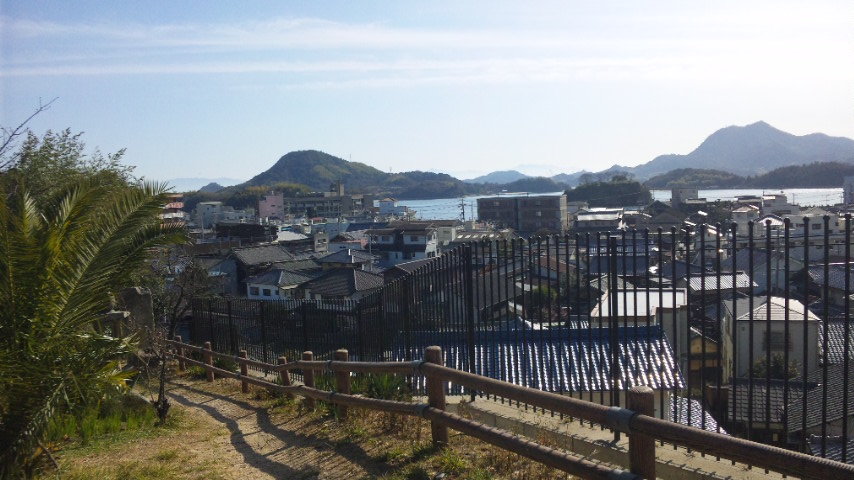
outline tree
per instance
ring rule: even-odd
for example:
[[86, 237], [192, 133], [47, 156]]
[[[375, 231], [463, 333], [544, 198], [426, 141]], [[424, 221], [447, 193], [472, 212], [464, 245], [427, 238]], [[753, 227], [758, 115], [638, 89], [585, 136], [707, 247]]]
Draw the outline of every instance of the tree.
[[790, 361], [788, 366], [785, 366], [784, 357], [781, 353], [773, 353], [771, 361], [771, 367], [769, 371], [765, 357], [755, 361], [752, 369], [754, 378], [767, 378], [770, 374], [770, 378], [782, 380], [795, 378], [799, 376], [799, 372], [800, 366], [798, 362], [794, 360]]
[[82, 132], [73, 134], [69, 128], [58, 133], [47, 131], [41, 139], [31, 131], [27, 131], [26, 138], [15, 153], [0, 168], [4, 190], [8, 193], [23, 189], [27, 190], [29, 198], [42, 208], [52, 199], [52, 194], [80, 181], [91, 177], [97, 174], [104, 185], [118, 188], [137, 183], [137, 179], [132, 175], [134, 167], [120, 164], [124, 153], [123, 149], [113, 154], [104, 155], [97, 149], [88, 156], [85, 152], [85, 144], [82, 140]]
[[2, 478], [26, 474], [44, 448], [42, 440], [52, 417], [59, 412], [79, 413], [83, 407], [97, 403], [110, 393], [124, 389], [128, 374], [121, 371], [119, 360], [133, 348], [132, 340], [116, 338], [98, 326], [105, 312], [110, 309], [112, 295], [129, 284], [130, 275], [146, 257], [150, 249], [186, 240], [182, 227], [159, 223], [158, 214], [166, 200], [164, 186], [155, 184], [119, 188], [102, 182], [110, 177], [107, 171], [76, 182], [47, 197], [40, 208], [24, 189], [0, 197], [0, 372], [0, 474]]

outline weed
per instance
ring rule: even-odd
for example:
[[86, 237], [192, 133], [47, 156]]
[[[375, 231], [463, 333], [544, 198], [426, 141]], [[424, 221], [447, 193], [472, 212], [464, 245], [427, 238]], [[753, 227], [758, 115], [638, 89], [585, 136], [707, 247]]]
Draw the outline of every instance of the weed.
[[404, 478], [407, 480], [430, 480], [431, 477], [425, 468], [420, 466], [411, 466], [406, 470]]
[[164, 450], [157, 453], [155, 459], [162, 462], [170, 461], [178, 457], [178, 451], [175, 449], [167, 449], [169, 450]]
[[441, 450], [436, 462], [439, 470], [446, 473], [456, 475], [465, 472], [468, 468], [468, 462], [464, 459], [455, 451], [451, 448], [445, 448]]

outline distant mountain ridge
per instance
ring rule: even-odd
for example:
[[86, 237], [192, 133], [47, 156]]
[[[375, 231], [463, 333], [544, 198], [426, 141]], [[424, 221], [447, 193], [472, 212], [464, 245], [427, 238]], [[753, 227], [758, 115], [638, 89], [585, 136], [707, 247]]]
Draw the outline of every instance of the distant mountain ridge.
[[781, 131], [761, 121], [745, 126], [731, 126], [716, 131], [705, 140], [693, 151], [686, 155], [669, 154], [659, 156], [647, 163], [636, 167], [617, 167], [633, 174], [639, 179], [646, 179], [680, 168], [696, 168], [720, 170], [742, 176], [752, 176], [764, 174], [781, 167], [811, 164], [815, 162], [831, 162], [854, 163], [854, 140], [842, 137], [831, 137], [820, 133], [798, 136]]
[[[783, 167], [801, 166], [821, 162], [833, 162], [854, 167], [854, 140], [842, 137], [831, 137], [820, 133], [797, 136], [775, 129], [763, 121], [745, 126], [730, 126], [714, 132], [693, 151], [685, 155], [662, 155], [645, 164], [634, 167], [613, 166], [600, 172], [563, 173], [549, 177], [532, 177], [515, 170], [500, 171], [464, 181], [443, 173], [418, 171], [398, 173], [386, 173], [363, 163], [351, 162], [317, 150], [294, 151], [283, 156], [269, 169], [235, 188], [254, 186], [270, 186], [283, 183], [304, 185], [317, 192], [330, 191], [337, 180], [343, 182], [346, 191], [389, 195], [404, 199], [449, 198], [473, 194], [492, 194], [504, 189], [515, 191], [548, 192], [576, 186], [581, 183], [605, 179], [614, 174], [626, 174], [642, 181], [680, 169], [690, 169], [694, 171], [659, 179], [659, 183], [715, 185], [731, 185], [729, 175], [744, 177], [761, 175]], [[814, 184], [841, 183], [838, 167], [817, 169], [809, 182]], [[767, 182], [796, 181], [790, 172], [776, 176]], [[816, 176], [835, 175], [822, 180]], [[773, 185], [778, 188], [792, 185]]]
[[[642, 181], [679, 169], [717, 170], [744, 177], [761, 175], [782, 167], [806, 165], [816, 162], [836, 162], [854, 165], [854, 140], [843, 137], [833, 137], [820, 133], [798, 136], [777, 129], [765, 122], [761, 121], [745, 126], [731, 126], [720, 129], [709, 136], [694, 150], [688, 154], [668, 154], [658, 156], [649, 162], [633, 167], [615, 165], [596, 173], [583, 171], [570, 174], [561, 174], [550, 177], [556, 181], [576, 186], [585, 174], [591, 174], [596, 178], [621, 173], [627, 173]], [[482, 179], [501, 172], [494, 172], [477, 178]]]

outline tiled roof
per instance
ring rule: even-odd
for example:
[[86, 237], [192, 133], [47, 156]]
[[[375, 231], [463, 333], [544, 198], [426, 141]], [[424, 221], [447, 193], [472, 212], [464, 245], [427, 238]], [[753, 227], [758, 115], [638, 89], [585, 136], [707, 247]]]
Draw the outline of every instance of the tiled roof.
[[[617, 255], [616, 268], [618, 274], [643, 275], [648, 271], [648, 257], [640, 254], [634, 256], [630, 255]], [[591, 255], [589, 259], [588, 272], [592, 275], [604, 273], [608, 272], [609, 268], [609, 255]]]
[[666, 262], [659, 267], [662, 276], [671, 280], [674, 280], [686, 277], [690, 267], [692, 277], [698, 276], [704, 273], [712, 273], [700, 266], [688, 263], [684, 261], [676, 261], [674, 262]]
[[[708, 274], [701, 276], [691, 276], [689, 283], [689, 288], [693, 291], [700, 291], [733, 290], [733, 278], [732, 274], [722, 273], [720, 276], [720, 287], [718, 284], [718, 274]], [[740, 289], [745, 289], [749, 288], [751, 282], [749, 276], [743, 272], [738, 272], [736, 275], [735, 288]], [[757, 283], [753, 281], [753, 287], [758, 287]]]
[[[842, 462], [842, 457], [843, 445], [841, 436], [829, 436], [825, 441], [825, 452], [822, 456], [822, 436], [811, 435], [809, 440], [810, 450], [813, 456], [817, 456], [836, 461]], [[849, 431], [849, 435], [845, 445], [846, 455], [845, 463], [850, 464], [854, 464], [854, 436]]]
[[[782, 423], [786, 409], [784, 400], [786, 385], [783, 380], [771, 379], [769, 389], [765, 378], [753, 378], [752, 396], [751, 394], [749, 378], [739, 378], [734, 381], [735, 397], [733, 402], [733, 392], [728, 392], [729, 418], [745, 423], [750, 417], [753, 422], [765, 422], [768, 417], [772, 423]], [[790, 400], [801, 395], [801, 383], [791, 379], [788, 383], [788, 395]], [[766, 411], [766, 402], [770, 395], [770, 410]]]
[[294, 254], [290, 253], [284, 246], [276, 244], [267, 244], [248, 247], [236, 248], [232, 250], [234, 257], [240, 262], [245, 265], [250, 266], [293, 260], [296, 258]]
[[[808, 385], [815, 387], [809, 389], [804, 397], [800, 396], [789, 403], [789, 415], [788, 432], [799, 432], [803, 427], [803, 403], [805, 398], [807, 407], [806, 422], [806, 428], [821, 426], [824, 414], [827, 422], [832, 422], [843, 418], [843, 404], [844, 396], [848, 398], [847, 412], [849, 417], [854, 417], [854, 364], [850, 364], [847, 376], [847, 394], [844, 389], [846, 375], [842, 365], [830, 365], [826, 366], [827, 378], [827, 384], [824, 383], [824, 369], [812, 371], [807, 375]], [[825, 389], [827, 398], [826, 406], [824, 402]], [[794, 380], [799, 383], [799, 379]]]
[[[791, 321], [803, 321], [804, 317], [805, 309], [804, 305], [799, 300], [789, 299], [788, 317], [787, 318], [786, 299], [782, 297], [770, 297], [770, 305], [765, 296], [755, 296], [753, 299], [753, 309], [751, 313], [750, 308], [749, 298], [739, 298], [735, 302], [737, 320], [746, 321], [751, 319], [754, 321], [765, 320], [769, 318], [768, 314], [770, 309], [770, 320], [775, 321], [784, 321], [788, 318]], [[733, 300], [728, 300], [723, 303], [730, 313], [733, 309]], [[818, 317], [811, 312], [808, 312], [808, 321], [820, 321]]]
[[709, 431], [724, 434], [728, 434], [721, 426], [719, 431], [719, 426], [714, 417], [710, 414], [708, 410], [703, 411], [702, 403], [697, 400], [684, 397], [670, 395], [670, 410], [673, 420], [678, 423]]
[[355, 264], [370, 263], [374, 261], [376, 257], [364, 251], [348, 249], [343, 249], [325, 256], [319, 260], [323, 263], [332, 263]]
[[[826, 358], [828, 363], [837, 364], [844, 362], [845, 342], [845, 319], [844, 315], [830, 317], [827, 322], [828, 337], [827, 342], [827, 353]], [[854, 318], [852, 318], [848, 330], [848, 355], [850, 360], [854, 363]], [[824, 330], [822, 327], [819, 331], [821, 345], [824, 345]]]
[[246, 283], [251, 283], [265, 285], [274, 285], [280, 287], [284, 287], [295, 286], [314, 279], [322, 275], [323, 271], [319, 268], [294, 270], [278, 268], [274, 268], [261, 274], [249, 277], [243, 281]]
[[[769, 259], [779, 263], [779, 268], [783, 268], [785, 260], [785, 255], [781, 252], [773, 250], [769, 254], [768, 250], [754, 247], [752, 250], [753, 254], [753, 267], [754, 271], [761, 269], [764, 271], [765, 266]], [[721, 261], [721, 267], [722, 271], [740, 270], [745, 271], [749, 270], [750, 266], [750, 249], [742, 249], [733, 256]]]
[[362, 270], [347, 268], [330, 271], [328, 274], [306, 283], [304, 287], [310, 290], [312, 294], [318, 294], [331, 297], [349, 297], [357, 293], [366, 292], [383, 287], [383, 276], [370, 272]]
[[[827, 264], [828, 272], [827, 280], [825, 283], [825, 265], [813, 265], [809, 267], [808, 272], [811, 280], [816, 283], [819, 287], [823, 287], [826, 283], [831, 288], [841, 290], [845, 289], [846, 270], [844, 263]], [[849, 284], [849, 289], [854, 289], [854, 267], [850, 267], [848, 272]]]
[[[487, 332], [477, 332], [475, 343], [475, 373], [493, 378], [499, 378], [518, 385], [553, 392], [606, 391], [612, 389], [610, 329], [604, 327], [601, 331], [597, 329], [557, 329], [535, 330], [531, 329]], [[685, 388], [685, 382], [675, 362], [669, 342], [657, 326], [618, 329], [619, 363], [619, 375], [616, 386], [621, 390], [644, 384], [655, 389]], [[466, 345], [460, 343], [457, 334], [437, 332], [416, 332], [423, 343], [442, 346], [445, 365], [453, 368], [468, 369], [468, 350]], [[419, 358], [423, 353], [412, 349], [407, 357], [403, 338], [396, 341], [391, 360], [398, 361], [408, 358]]]

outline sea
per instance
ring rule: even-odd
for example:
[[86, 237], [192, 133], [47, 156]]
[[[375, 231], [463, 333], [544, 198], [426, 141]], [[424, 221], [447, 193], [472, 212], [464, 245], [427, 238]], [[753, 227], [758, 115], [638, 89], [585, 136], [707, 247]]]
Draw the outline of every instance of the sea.
[[[724, 201], [733, 200], [740, 196], [774, 194], [782, 193], [788, 196], [788, 202], [802, 206], [820, 206], [837, 204], [842, 202], [843, 194], [843, 188], [827, 188], [805, 189], [729, 189], [699, 190], [699, 198], [704, 198], [708, 201]], [[477, 219], [477, 199], [498, 196], [496, 195], [481, 195], [458, 198], [445, 198], [421, 200], [400, 200], [397, 204], [406, 206], [416, 211], [416, 218], [424, 220], [457, 219], [466, 220]], [[655, 200], [668, 201], [671, 197], [671, 190], [651, 190], [652, 195]], [[499, 196], [524, 196], [557, 195], [563, 192], [556, 192], [536, 194], [520, 192], [502, 193]]]

